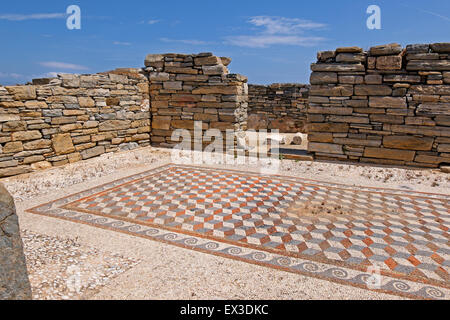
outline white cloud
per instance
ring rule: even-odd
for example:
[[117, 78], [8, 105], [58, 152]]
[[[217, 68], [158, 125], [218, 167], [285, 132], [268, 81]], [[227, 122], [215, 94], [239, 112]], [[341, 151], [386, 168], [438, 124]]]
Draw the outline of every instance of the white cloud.
[[146, 23], [150, 25], [156, 24], [160, 22], [160, 20], [153, 19], [151, 20], [150, 20]]
[[52, 61], [54, 62], [40, 62], [39, 64], [46, 67], [60, 69], [80, 70], [87, 70], [90, 68], [80, 65], [79, 65], [68, 63], [60, 62], [56, 62]]
[[116, 41], [112, 43], [115, 45], [128, 46], [132, 45], [131, 44], [130, 42], [122, 42]]
[[159, 39], [163, 42], [170, 43], [179, 43], [191, 45], [203, 45], [207, 44], [207, 42], [199, 40], [180, 39], [175, 39], [161, 38]]
[[291, 36], [287, 35], [257, 35], [253, 36], [233, 36], [227, 37], [225, 43], [237, 46], [255, 48], [266, 48], [272, 45], [285, 45], [302, 46], [307, 47], [316, 45], [326, 39], [319, 37], [302, 37], [294, 35]]
[[44, 13], [40, 14], [1, 14], [0, 16], [0, 20], [17, 21], [34, 20], [55, 19], [65, 18], [67, 14], [61, 13]]
[[275, 45], [314, 46], [325, 40], [324, 38], [315, 36], [304, 36], [305, 31], [321, 29], [327, 26], [324, 24], [296, 18], [291, 18], [268, 16], [256, 16], [250, 18], [247, 22], [260, 29], [258, 33], [254, 35], [246, 35], [230, 36], [225, 38], [225, 43], [242, 47], [265, 48]]
[[262, 33], [271, 34], [296, 34], [301, 33], [305, 30], [308, 30], [324, 28], [326, 25], [296, 18], [275, 17], [267, 16], [256, 16], [249, 19], [249, 23], [250, 23], [256, 26], [266, 28]]

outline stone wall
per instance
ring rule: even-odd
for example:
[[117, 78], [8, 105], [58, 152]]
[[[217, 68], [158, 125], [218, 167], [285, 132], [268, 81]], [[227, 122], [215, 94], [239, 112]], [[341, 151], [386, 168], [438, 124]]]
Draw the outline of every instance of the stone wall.
[[277, 129], [283, 133], [292, 133], [305, 132], [306, 116], [306, 112], [308, 100], [309, 86], [301, 84], [273, 84], [268, 86], [258, 85], [249, 85], [248, 129], [260, 130], [261, 129]]
[[214, 128], [223, 131], [227, 129], [240, 130], [245, 129], [247, 119], [248, 95], [247, 78], [237, 74], [230, 74], [227, 67], [232, 59], [216, 57], [209, 52], [195, 55], [174, 54], [154, 55], [148, 55], [145, 62], [146, 70], [149, 74], [151, 103], [152, 124], [151, 145], [170, 147], [179, 142], [172, 141], [171, 137], [174, 130], [179, 129], [194, 130], [194, 121], [203, 121], [203, 130]]
[[309, 150], [318, 159], [337, 159], [384, 164], [426, 167], [437, 167], [441, 164], [450, 162], [450, 43], [432, 44], [408, 45], [404, 50], [398, 43], [374, 47], [367, 52], [358, 47], [340, 48], [335, 51], [319, 52], [318, 63], [312, 64], [311, 85], [308, 114]]
[[14, 202], [11, 196], [1, 183], [0, 185], [0, 300], [30, 300], [32, 297], [25, 257], [23, 251], [23, 246]]
[[61, 75], [57, 78], [34, 80], [32, 85], [0, 87], [0, 178], [29, 172], [34, 170], [58, 166], [94, 157], [105, 153], [140, 145], [147, 146], [150, 138], [149, 87], [147, 78], [139, 69], [119, 69], [111, 72], [92, 75]]

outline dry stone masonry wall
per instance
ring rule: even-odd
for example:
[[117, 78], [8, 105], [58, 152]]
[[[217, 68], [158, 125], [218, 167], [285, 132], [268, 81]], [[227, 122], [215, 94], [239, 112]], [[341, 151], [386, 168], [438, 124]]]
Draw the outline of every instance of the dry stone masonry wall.
[[268, 86], [258, 85], [249, 85], [248, 129], [260, 130], [261, 129], [277, 129], [283, 133], [296, 133], [305, 131], [306, 117], [308, 98], [309, 86], [300, 84], [273, 84]]
[[232, 60], [228, 58], [215, 56], [210, 53], [202, 53], [195, 55], [172, 54], [156, 55], [148, 55], [145, 62], [146, 70], [149, 74], [151, 103], [152, 125], [152, 132], [151, 139], [152, 145], [167, 147], [171, 147], [179, 141], [172, 141], [172, 132], [177, 129], [183, 129], [194, 130], [194, 122], [199, 121], [203, 122], [202, 130], [217, 129], [224, 131], [228, 129], [241, 130], [246, 128], [248, 101], [248, 93], [247, 78], [237, 74], [230, 74], [227, 67]]
[[367, 52], [357, 47], [339, 48], [335, 51], [319, 52], [318, 62], [312, 65], [311, 84], [308, 113], [309, 150], [318, 159], [337, 159], [384, 164], [417, 166], [422, 167], [437, 167], [441, 164], [450, 163], [450, 43], [408, 45], [404, 50], [398, 43], [374, 47]]
[[137, 69], [120, 69], [106, 73], [91, 75], [61, 75], [56, 78], [35, 80], [33, 85], [0, 87], [0, 178], [29, 172], [34, 170], [52, 167], [91, 158], [102, 154], [141, 145], [149, 145], [150, 122], [149, 107], [149, 87], [147, 77]]

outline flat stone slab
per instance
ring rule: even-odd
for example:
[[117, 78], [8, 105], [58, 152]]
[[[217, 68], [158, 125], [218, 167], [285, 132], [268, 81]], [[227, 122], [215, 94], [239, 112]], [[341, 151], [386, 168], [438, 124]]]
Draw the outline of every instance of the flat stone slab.
[[[166, 243], [189, 249], [357, 287], [368, 289], [367, 282], [371, 275], [369, 267], [379, 267], [382, 281], [374, 291], [421, 299], [450, 299], [450, 253], [449, 240], [450, 208], [448, 195], [430, 194], [389, 189], [359, 187], [274, 175], [264, 175], [221, 169], [215, 169], [178, 165], [167, 165], [162, 167], [122, 179], [30, 209], [29, 212], [77, 222]], [[323, 206], [323, 211], [305, 210]]]

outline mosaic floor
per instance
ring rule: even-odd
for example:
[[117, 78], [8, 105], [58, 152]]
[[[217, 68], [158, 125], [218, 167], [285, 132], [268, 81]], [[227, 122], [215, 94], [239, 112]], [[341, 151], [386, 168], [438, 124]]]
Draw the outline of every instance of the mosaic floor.
[[450, 212], [449, 195], [427, 194], [397, 190], [354, 187], [290, 177], [263, 175], [220, 169], [210, 169], [176, 165], [169, 165], [129, 177], [28, 210], [30, 212], [88, 224], [229, 258], [363, 288], [373, 279], [372, 269], [381, 273], [379, 286], [369, 288], [382, 292], [419, 299], [450, 299]]

